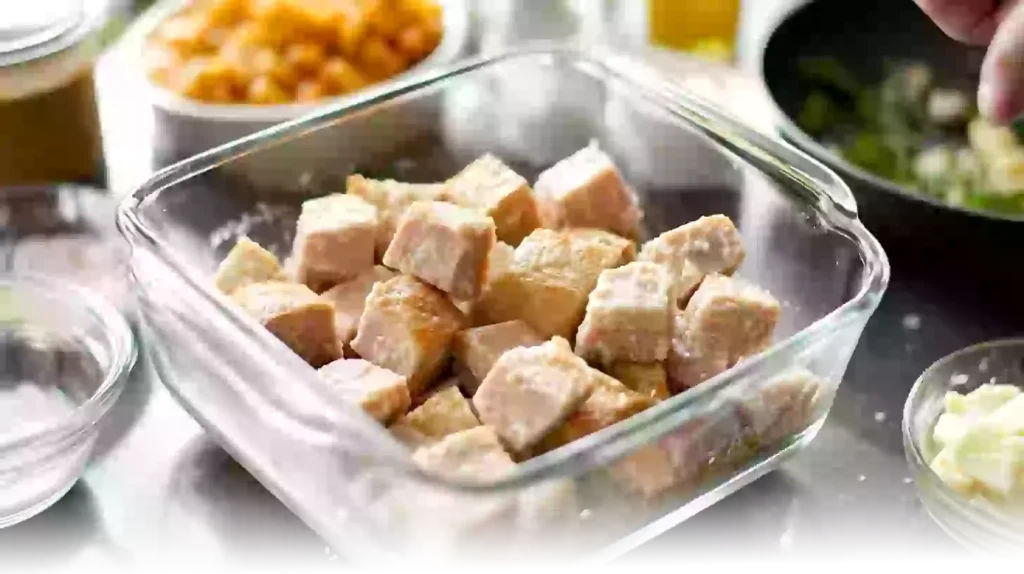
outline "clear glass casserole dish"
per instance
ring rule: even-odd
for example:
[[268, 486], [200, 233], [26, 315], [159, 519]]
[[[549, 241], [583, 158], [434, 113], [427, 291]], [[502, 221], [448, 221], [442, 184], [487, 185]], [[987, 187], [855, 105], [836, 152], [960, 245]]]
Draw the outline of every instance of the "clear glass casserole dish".
[[[678, 89], [640, 61], [612, 53], [537, 46], [433, 71], [362, 95], [356, 100], [253, 135], [165, 169], [123, 201], [117, 221], [132, 248], [132, 271], [142, 328], [159, 375], [184, 407], [241, 463], [342, 555], [355, 561], [486, 559], [612, 558], [661, 533], [773, 469], [813, 439], [823, 423], [861, 332], [886, 288], [890, 271], [883, 249], [856, 219], [856, 205], [846, 185], [818, 162], [737, 123], [711, 105]], [[412, 181], [441, 181], [486, 151], [497, 155], [528, 178], [596, 138], [641, 197], [648, 236], [706, 214], [725, 213], [738, 224], [749, 252], [738, 274], [770, 290], [784, 304], [774, 346], [719, 376], [628, 419], [519, 466], [513, 475], [491, 484], [455, 483], [426, 474], [413, 467], [408, 452], [361, 410], [341, 404], [310, 367], [210, 286], [215, 267], [241, 233], [285, 255], [302, 199], [344, 189], [344, 177], [353, 172]], [[654, 450], [671, 462], [672, 487], [654, 497], [623, 487], [622, 473]]]

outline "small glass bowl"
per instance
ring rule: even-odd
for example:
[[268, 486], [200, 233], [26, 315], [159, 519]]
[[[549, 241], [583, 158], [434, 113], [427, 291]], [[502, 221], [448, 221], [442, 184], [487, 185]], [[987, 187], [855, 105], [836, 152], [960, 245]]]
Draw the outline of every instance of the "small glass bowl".
[[82, 475], [96, 439], [98, 422], [118, 397], [138, 354], [132, 331], [123, 316], [103, 298], [59, 279], [37, 275], [0, 274], [0, 423], [0, 527], [12, 525], [40, 513], [62, 497]]
[[986, 383], [1024, 386], [1024, 338], [987, 342], [964, 348], [941, 359], [928, 368], [915, 383], [905, 404], [902, 425], [905, 451], [920, 498], [932, 518], [951, 536], [969, 548], [987, 554], [1020, 553], [1024, 548], [1024, 520], [1012, 519], [986, 500], [968, 498], [944, 483], [928, 464], [938, 452], [930, 437], [935, 423], [944, 410], [943, 396], [949, 391], [967, 393]]

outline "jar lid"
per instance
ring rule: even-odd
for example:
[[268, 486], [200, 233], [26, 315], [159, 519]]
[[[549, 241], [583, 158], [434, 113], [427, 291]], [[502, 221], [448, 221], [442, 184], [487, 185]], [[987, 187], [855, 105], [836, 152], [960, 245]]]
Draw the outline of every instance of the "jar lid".
[[102, 11], [104, 0], [16, 0], [3, 8], [4, 15], [0, 20], [0, 66], [18, 64], [42, 57], [64, 49], [81, 39], [82, 35], [92, 28], [96, 18]]

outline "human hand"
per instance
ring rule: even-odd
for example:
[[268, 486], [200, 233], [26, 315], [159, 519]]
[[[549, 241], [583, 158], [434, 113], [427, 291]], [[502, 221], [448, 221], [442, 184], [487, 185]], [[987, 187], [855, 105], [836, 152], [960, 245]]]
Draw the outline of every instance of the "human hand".
[[977, 97], [980, 112], [993, 123], [1006, 124], [1024, 112], [1024, 2], [1020, 0], [914, 0], [920, 7], [947, 35], [961, 42], [974, 45], [989, 45], [982, 68]]

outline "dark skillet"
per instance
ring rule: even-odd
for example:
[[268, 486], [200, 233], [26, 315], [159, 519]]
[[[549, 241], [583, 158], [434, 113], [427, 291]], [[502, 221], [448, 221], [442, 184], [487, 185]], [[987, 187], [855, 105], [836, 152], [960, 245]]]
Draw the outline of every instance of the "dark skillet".
[[[761, 75], [771, 99], [780, 112], [779, 129], [787, 140], [829, 166], [847, 181], [856, 195], [861, 219], [879, 238], [894, 261], [894, 268], [914, 266], [948, 271], [951, 280], [964, 279], [951, 276], [973, 268], [999, 272], [983, 274], [1016, 281], [1024, 276], [1024, 216], [1009, 216], [950, 206], [859, 169], [826, 149], [797, 127], [795, 120], [812, 86], [798, 74], [797, 64], [803, 57], [834, 57], [867, 83], [876, 84], [884, 77], [886, 60], [915, 60], [931, 66], [939, 84], [968, 90], [973, 95], [984, 50], [966, 47], [948, 38], [909, 0], [818, 0], [802, 4], [783, 19], [771, 34], [762, 54]], [[1024, 296], [1024, 283], [1017, 283], [1019, 292]]]

